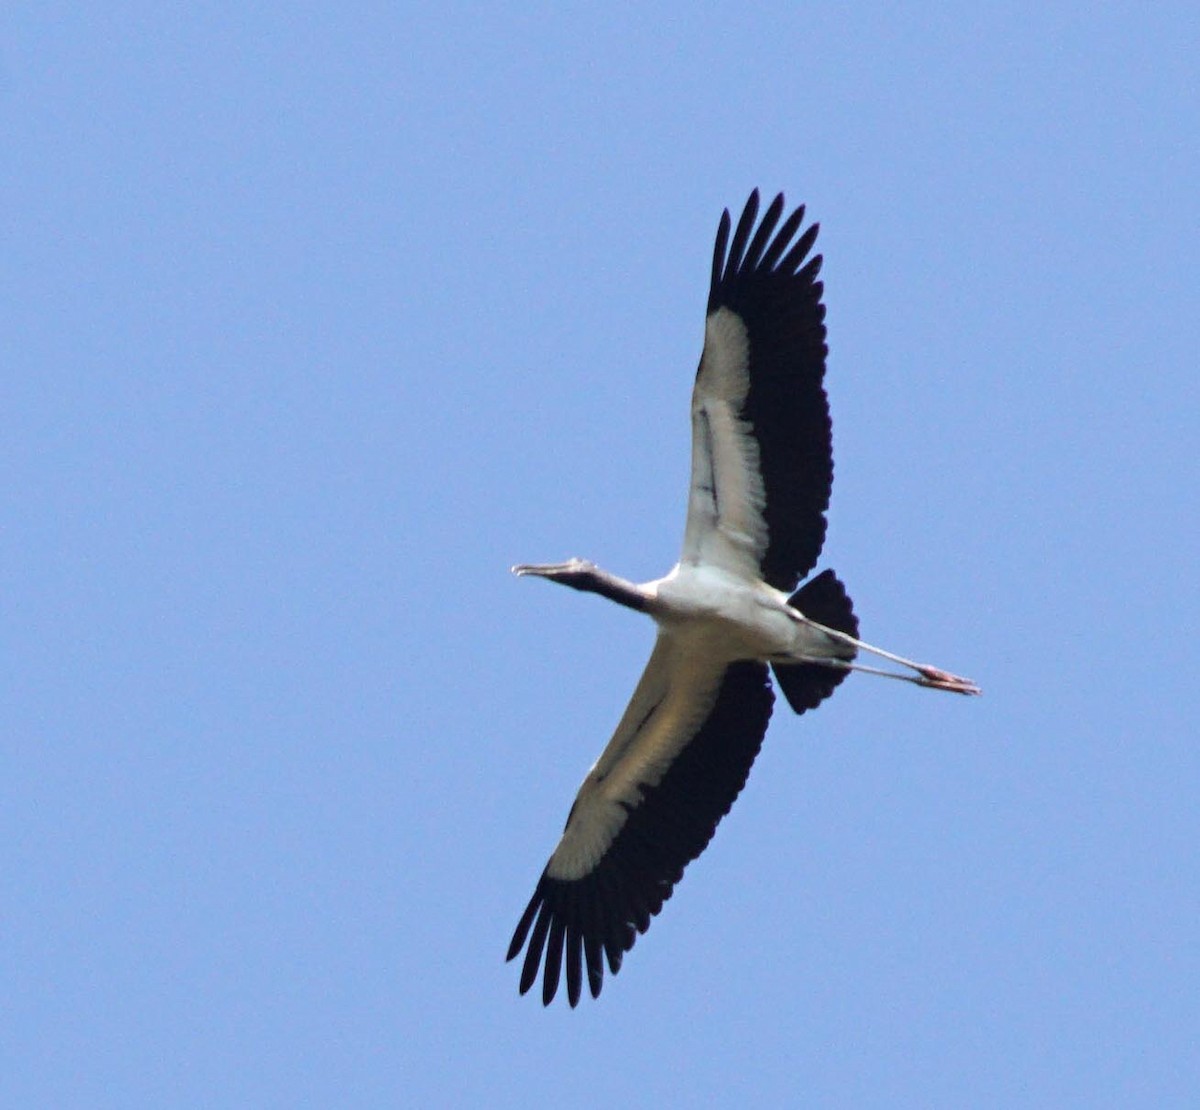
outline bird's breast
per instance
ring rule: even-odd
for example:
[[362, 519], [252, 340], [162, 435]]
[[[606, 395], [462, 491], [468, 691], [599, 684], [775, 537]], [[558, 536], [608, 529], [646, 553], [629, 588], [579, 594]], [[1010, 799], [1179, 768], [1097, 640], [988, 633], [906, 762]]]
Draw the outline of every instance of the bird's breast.
[[716, 568], [680, 564], [666, 577], [653, 584], [657, 603], [654, 615], [665, 631], [731, 659], [759, 658], [766, 659], [789, 652], [795, 635], [794, 622], [788, 615], [781, 595], [763, 583], [748, 583]]

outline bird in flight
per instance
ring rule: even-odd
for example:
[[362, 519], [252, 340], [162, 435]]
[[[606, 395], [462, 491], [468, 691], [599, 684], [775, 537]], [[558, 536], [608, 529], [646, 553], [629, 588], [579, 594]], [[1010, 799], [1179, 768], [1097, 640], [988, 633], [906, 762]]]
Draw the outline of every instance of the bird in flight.
[[[511, 961], [525, 948], [519, 991], [526, 994], [542, 970], [542, 999], [547, 1006], [557, 993], [564, 966], [569, 1003], [579, 1003], [584, 973], [593, 998], [601, 992], [605, 963], [615, 976], [627, 951], [669, 898], [686, 865], [701, 854], [742, 788], [761, 745], [774, 704], [770, 671], [795, 714], [818, 707], [853, 669], [898, 678], [920, 686], [969, 695], [981, 692], [972, 681], [864, 643], [847, 591], [830, 569], [797, 586], [814, 569], [823, 545], [832, 479], [831, 424], [823, 380], [827, 350], [819, 254], [809, 258], [819, 227], [812, 223], [801, 235], [803, 205], [783, 219], [784, 197], [778, 194], [758, 222], [759, 194], [753, 191], [734, 229], [727, 209], [716, 233], [702, 353], [691, 402], [692, 458], [685, 532], [680, 560], [665, 577], [639, 585], [578, 559], [550, 565], [517, 565], [514, 574], [541, 577], [608, 598], [654, 618], [658, 635], [648, 664], [611, 739], [579, 788], [561, 837], [516, 928], [506, 957]], [[882, 670], [855, 661], [860, 651], [879, 656], [913, 673]]]

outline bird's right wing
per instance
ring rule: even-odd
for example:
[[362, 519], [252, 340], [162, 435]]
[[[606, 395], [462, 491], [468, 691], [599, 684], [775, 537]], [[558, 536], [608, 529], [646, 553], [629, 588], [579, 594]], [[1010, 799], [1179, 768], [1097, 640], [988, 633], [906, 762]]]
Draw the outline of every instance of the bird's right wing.
[[584, 958], [592, 996], [599, 995], [603, 978], [603, 953], [614, 975], [624, 955], [670, 895], [685, 866], [702, 852], [742, 788], [764, 736], [774, 700], [764, 663], [734, 662], [685, 651], [670, 634], [660, 632], [654, 651], [615, 734], [582, 784], [559, 842], [514, 933], [507, 956], [511, 961], [529, 941], [520, 983], [522, 994], [533, 985], [544, 957], [543, 1000], [548, 1004], [556, 993], [565, 956], [569, 1003], [574, 1007], [580, 996]]

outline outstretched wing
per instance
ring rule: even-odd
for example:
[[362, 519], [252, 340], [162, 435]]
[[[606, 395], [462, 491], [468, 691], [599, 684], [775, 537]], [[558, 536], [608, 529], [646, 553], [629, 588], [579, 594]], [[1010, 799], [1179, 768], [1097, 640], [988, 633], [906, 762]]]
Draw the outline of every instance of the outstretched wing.
[[703, 350], [692, 399], [693, 444], [691, 481], [682, 562], [714, 564], [746, 579], [759, 578], [787, 593], [814, 567], [823, 544], [832, 478], [831, 424], [823, 380], [827, 350], [819, 254], [806, 261], [819, 229], [815, 223], [795, 239], [805, 213], [801, 205], [780, 224], [785, 199], [778, 194], [754, 230], [759, 200], [757, 189], [750, 197], [729, 243], [731, 220], [727, 209], [721, 218], [715, 244]]
[[686, 865], [701, 853], [742, 788], [762, 742], [772, 710], [773, 696], [765, 664], [702, 658], [682, 651], [668, 634], [660, 633], [650, 660], [614, 736], [582, 784], [560, 840], [515, 931], [507, 956], [512, 961], [528, 943], [520, 983], [521, 994], [528, 992], [544, 963], [542, 1000], [548, 1005], [556, 993], [564, 963], [571, 1007], [579, 1001], [584, 965], [593, 998], [602, 990], [604, 958], [615, 975], [624, 956], [670, 896]]

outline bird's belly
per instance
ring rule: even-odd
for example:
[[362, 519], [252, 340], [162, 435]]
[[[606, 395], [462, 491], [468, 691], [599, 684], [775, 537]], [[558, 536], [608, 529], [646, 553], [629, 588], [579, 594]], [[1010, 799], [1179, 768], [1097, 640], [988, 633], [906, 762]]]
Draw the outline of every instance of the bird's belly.
[[751, 586], [718, 573], [698, 570], [671, 576], [657, 584], [659, 599], [666, 603], [663, 612], [656, 614], [660, 624], [669, 631], [703, 645], [710, 651], [730, 659], [768, 659], [792, 654], [796, 648], [797, 624], [768, 586]]

